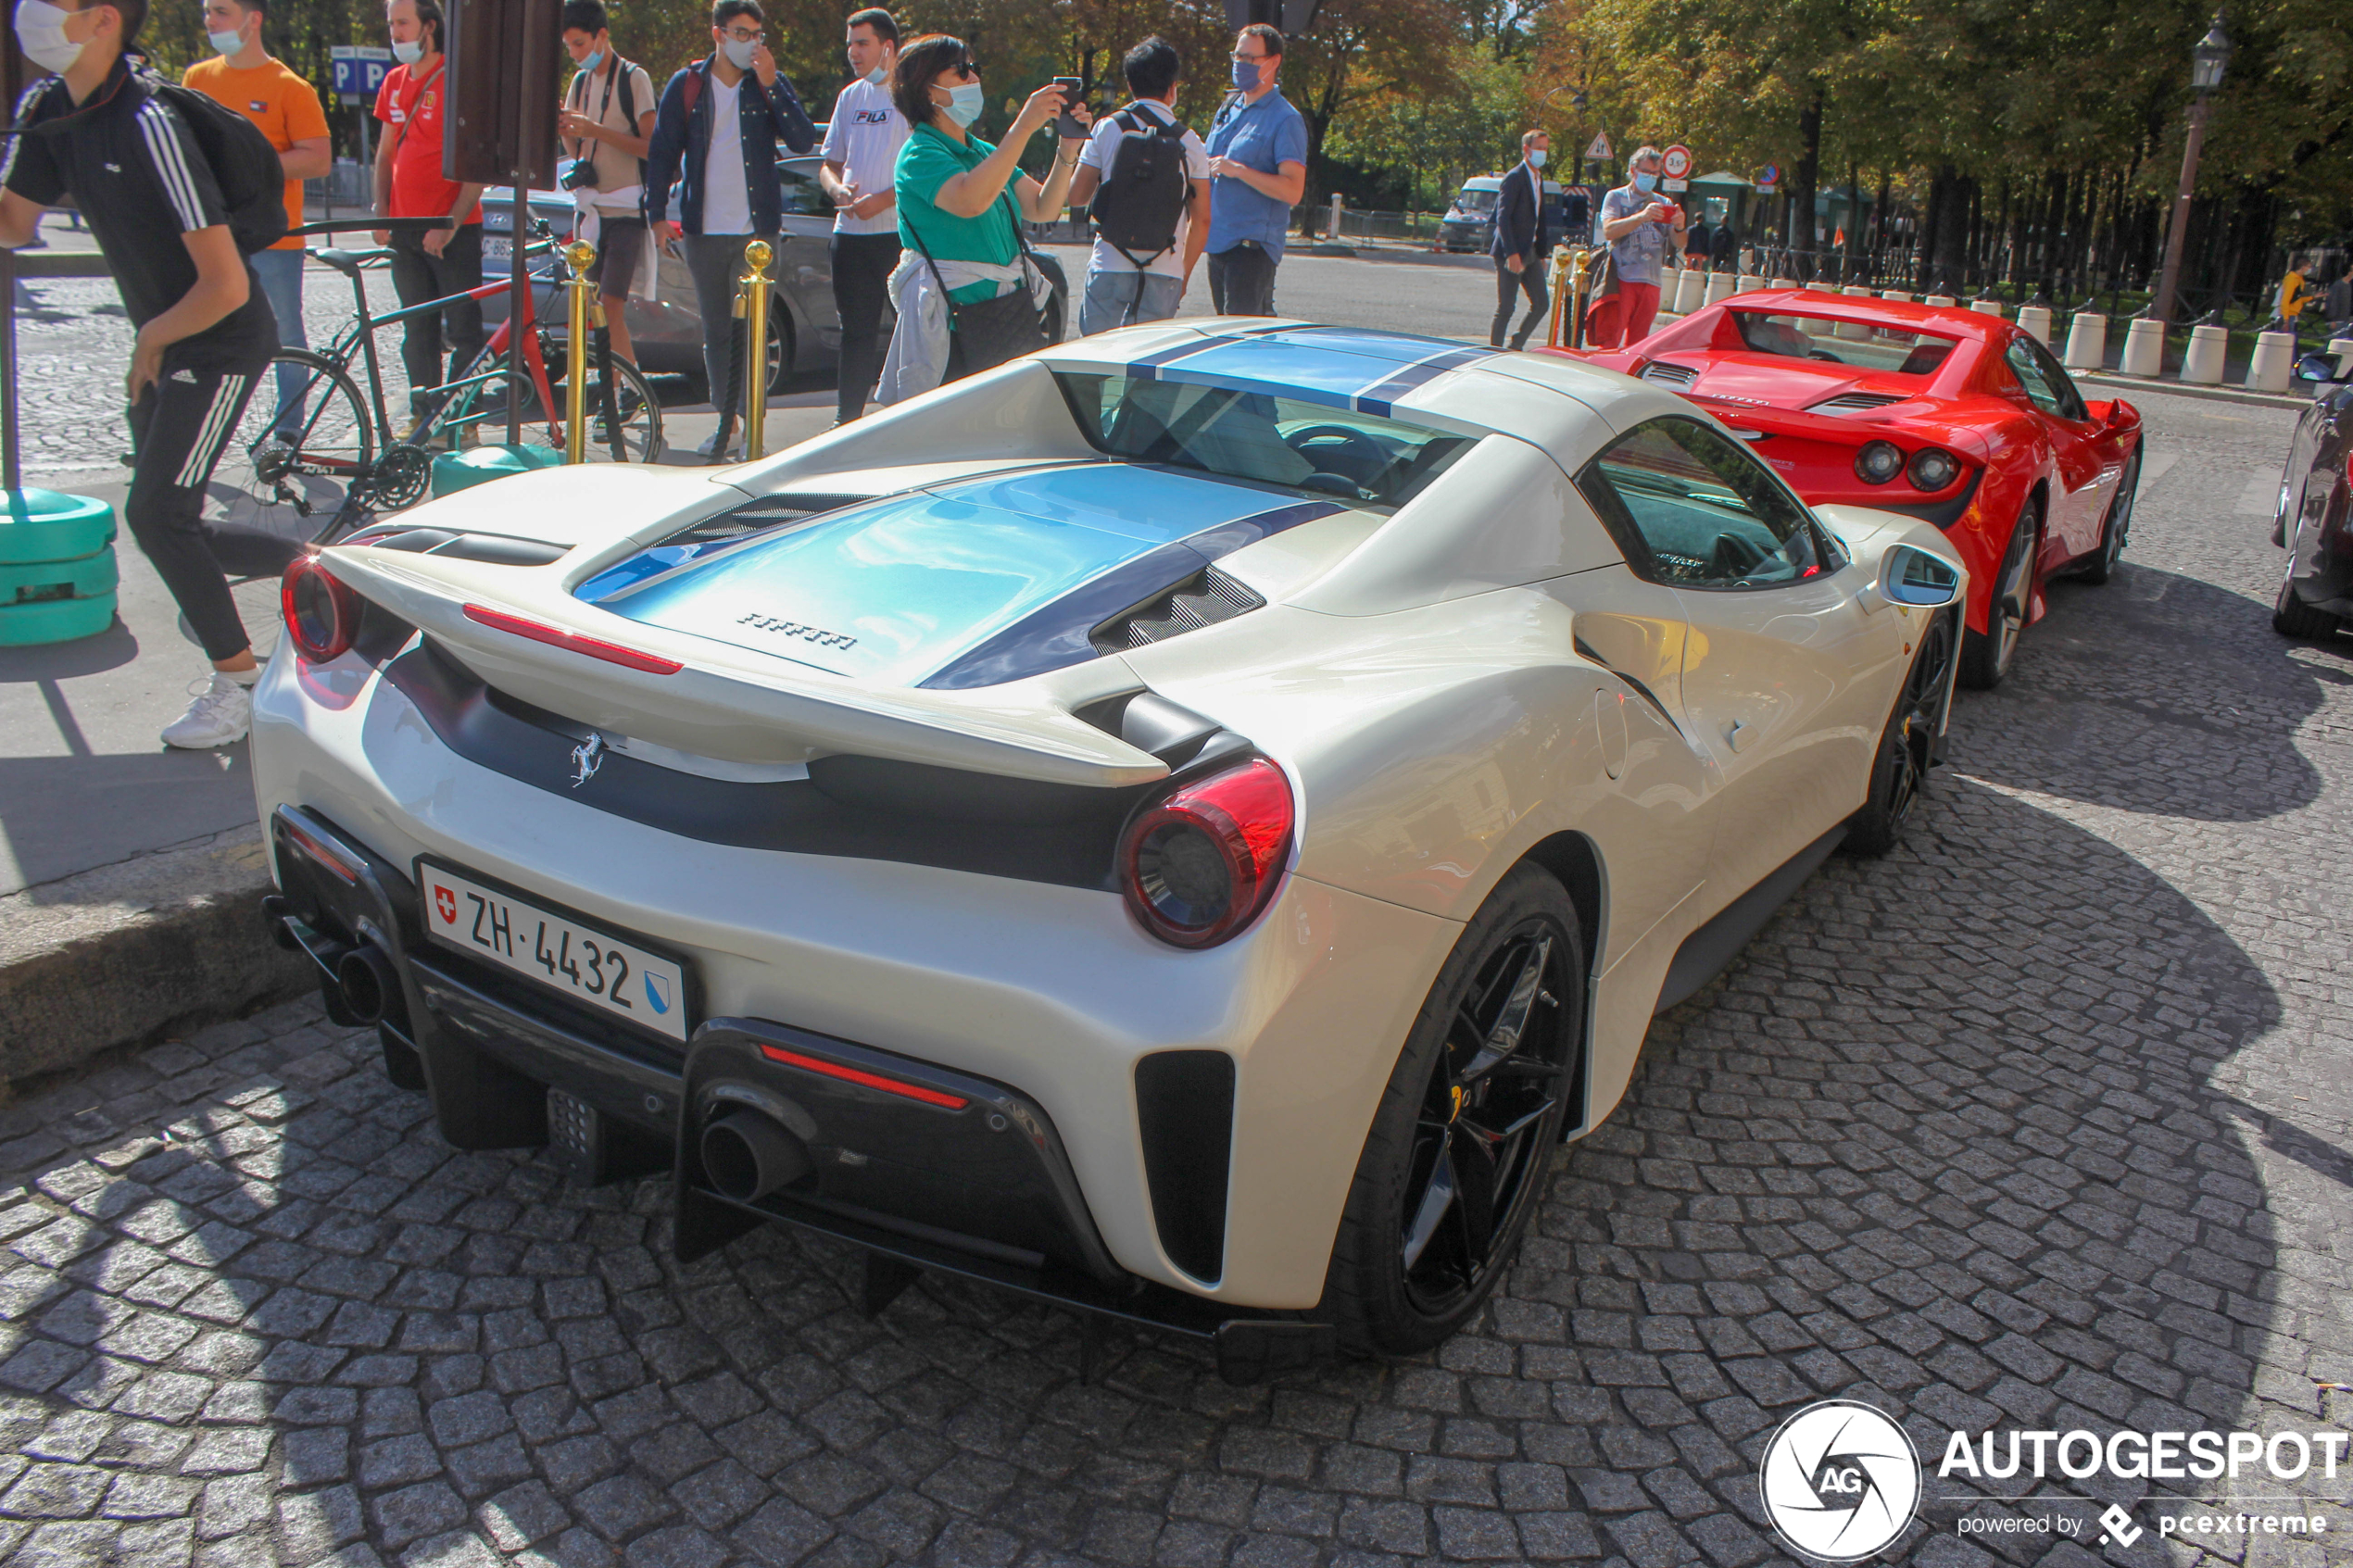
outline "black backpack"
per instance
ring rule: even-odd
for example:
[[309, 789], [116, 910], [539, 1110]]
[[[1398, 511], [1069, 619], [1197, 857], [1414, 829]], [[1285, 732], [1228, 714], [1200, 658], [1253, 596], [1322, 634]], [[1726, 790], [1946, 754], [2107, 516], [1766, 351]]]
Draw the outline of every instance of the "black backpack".
[[1113, 118], [1122, 131], [1109, 168], [1103, 172], [1089, 210], [1098, 235], [1140, 270], [1174, 246], [1178, 223], [1186, 209], [1189, 189], [1184, 144], [1185, 127], [1176, 122], [1140, 115], [1132, 104]]
[[285, 201], [286, 180], [278, 152], [258, 127], [242, 114], [198, 91], [150, 75], [140, 79], [149, 94], [170, 107], [188, 127], [220, 191], [229, 227], [240, 252], [248, 256], [274, 245], [288, 232]]
[[[289, 232], [284, 200], [285, 178], [278, 153], [259, 129], [243, 115], [195, 90], [167, 81], [145, 66], [144, 57], [135, 56], [125, 85], [168, 105], [188, 128], [220, 190], [232, 235], [241, 253], [247, 256], [272, 246]], [[72, 135], [82, 114], [105, 107], [94, 102], [85, 109], [30, 128], [35, 133], [52, 137]], [[35, 84], [19, 107], [19, 120], [23, 119], [42, 92], [63, 85], [53, 79]]]

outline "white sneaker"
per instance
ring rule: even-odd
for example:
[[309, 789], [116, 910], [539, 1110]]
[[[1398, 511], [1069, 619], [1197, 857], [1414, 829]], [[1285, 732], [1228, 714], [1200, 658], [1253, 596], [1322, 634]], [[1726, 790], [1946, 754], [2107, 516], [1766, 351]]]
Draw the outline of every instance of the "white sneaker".
[[216, 672], [201, 688], [191, 686], [195, 697], [184, 713], [162, 730], [161, 738], [168, 746], [194, 749], [212, 748], [231, 745], [245, 736], [250, 727], [252, 704], [251, 690], [224, 673]]
[[[697, 455], [709, 458], [718, 455], [719, 432], [715, 431], [697, 447]], [[727, 455], [736, 458], [744, 457], [747, 447], [747, 438], [745, 433], [739, 429], [735, 435]]]

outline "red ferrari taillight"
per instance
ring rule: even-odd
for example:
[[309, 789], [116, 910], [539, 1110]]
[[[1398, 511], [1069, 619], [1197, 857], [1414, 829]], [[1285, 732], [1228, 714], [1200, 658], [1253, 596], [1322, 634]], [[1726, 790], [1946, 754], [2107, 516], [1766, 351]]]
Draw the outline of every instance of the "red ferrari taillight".
[[461, 608], [467, 620], [523, 638], [630, 669], [662, 675], [678, 674], [684, 668], [682, 662], [470, 602]]
[[1197, 948], [1217, 945], [1240, 931], [1262, 910], [1279, 880], [1293, 828], [1293, 802], [1289, 780], [1276, 764], [1261, 757], [1214, 776], [1184, 785], [1139, 813], [1123, 834], [1119, 860], [1125, 897], [1139, 920], [1154, 936], [1176, 946]]
[[333, 576], [318, 557], [305, 554], [288, 565], [282, 581], [282, 614], [286, 628], [302, 657], [321, 663], [338, 658], [352, 646], [364, 604], [358, 593]]

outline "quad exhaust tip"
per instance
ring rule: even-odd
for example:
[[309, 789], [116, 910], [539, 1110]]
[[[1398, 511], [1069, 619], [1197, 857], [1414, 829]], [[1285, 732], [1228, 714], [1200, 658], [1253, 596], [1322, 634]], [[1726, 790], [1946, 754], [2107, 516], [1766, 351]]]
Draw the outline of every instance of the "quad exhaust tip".
[[767, 1115], [748, 1107], [736, 1107], [709, 1122], [700, 1138], [699, 1151], [706, 1174], [715, 1191], [736, 1202], [752, 1203], [799, 1180], [813, 1168], [805, 1145], [794, 1134]]
[[335, 966], [335, 983], [346, 1009], [360, 1024], [373, 1024], [383, 1021], [398, 984], [388, 959], [373, 943], [365, 943], [350, 949], [340, 958]]

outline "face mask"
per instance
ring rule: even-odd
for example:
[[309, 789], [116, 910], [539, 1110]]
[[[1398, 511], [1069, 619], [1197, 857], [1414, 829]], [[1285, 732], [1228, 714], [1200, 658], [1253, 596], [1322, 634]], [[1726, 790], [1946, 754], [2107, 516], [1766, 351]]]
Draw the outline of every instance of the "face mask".
[[950, 89], [950, 101], [944, 112], [961, 128], [968, 128], [975, 123], [984, 110], [986, 104], [984, 89], [979, 82], [966, 82]]
[[1237, 60], [1232, 62], [1232, 82], [1236, 89], [1246, 92], [1255, 89], [1260, 83], [1264, 64], [1263, 60], [1242, 61]]
[[391, 46], [396, 61], [404, 66], [416, 64], [423, 57], [425, 47], [423, 42], [420, 40], [406, 42], [395, 41]]
[[1633, 176], [1633, 186], [1641, 193], [1647, 194], [1654, 191], [1657, 182], [1657, 175], [1649, 173], [1638, 173]]
[[17, 36], [26, 57], [44, 69], [62, 75], [77, 62], [85, 45], [67, 39], [65, 29], [71, 13], [44, 0], [20, 0], [14, 18]]
[[603, 50], [598, 50], [578, 63], [578, 70], [584, 74], [593, 73], [600, 68], [605, 58]]
[[879, 65], [862, 79], [878, 87], [885, 85], [889, 76], [889, 67], [886, 65]]
[[208, 31], [207, 36], [209, 45], [219, 54], [225, 56], [233, 56], [242, 49], [244, 42], [240, 33], [233, 31]]
[[1548, 152], [1539, 148], [1529, 153], [1527, 160], [1532, 168], [1541, 169], [1544, 167], [1548, 157]]
[[753, 64], [756, 52], [760, 46], [758, 42], [749, 42], [730, 38], [723, 41], [723, 47], [728, 61], [739, 70], [749, 69]]

